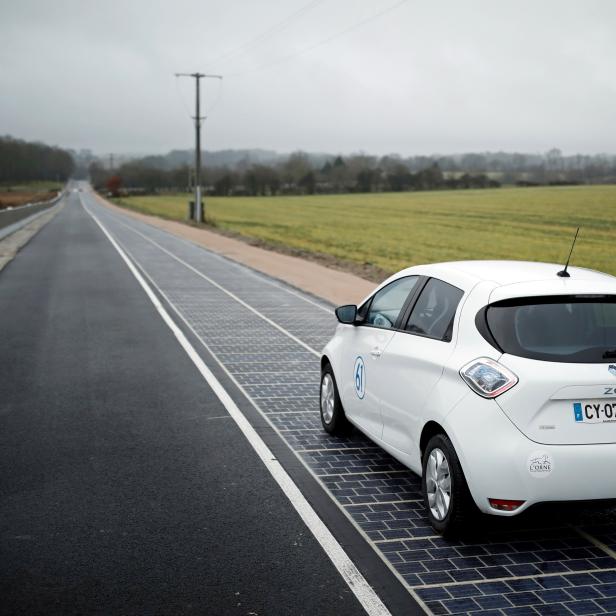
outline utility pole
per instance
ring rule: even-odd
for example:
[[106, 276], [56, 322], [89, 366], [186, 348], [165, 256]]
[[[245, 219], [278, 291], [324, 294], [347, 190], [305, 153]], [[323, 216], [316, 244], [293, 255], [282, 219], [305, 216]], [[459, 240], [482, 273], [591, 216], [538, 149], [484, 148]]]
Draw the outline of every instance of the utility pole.
[[221, 75], [209, 75], [196, 72], [197, 73], [175, 73], [176, 77], [191, 77], [195, 79], [196, 91], [196, 112], [194, 117], [196, 134], [195, 143], [195, 218], [196, 222], [203, 222], [205, 214], [201, 196], [201, 123], [205, 118], [200, 115], [200, 80], [203, 78], [223, 79]]
[[113, 172], [114, 166], [114, 156], [115, 155], [111, 154], [109, 156], [109, 167], [111, 172]]

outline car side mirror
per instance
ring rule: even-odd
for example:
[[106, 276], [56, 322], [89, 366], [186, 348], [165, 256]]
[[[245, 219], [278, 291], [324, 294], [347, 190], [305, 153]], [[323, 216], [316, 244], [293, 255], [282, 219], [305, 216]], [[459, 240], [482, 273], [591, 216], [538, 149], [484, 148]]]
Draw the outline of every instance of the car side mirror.
[[335, 309], [335, 313], [337, 318], [340, 323], [347, 324], [355, 324], [357, 317], [357, 305], [344, 305]]

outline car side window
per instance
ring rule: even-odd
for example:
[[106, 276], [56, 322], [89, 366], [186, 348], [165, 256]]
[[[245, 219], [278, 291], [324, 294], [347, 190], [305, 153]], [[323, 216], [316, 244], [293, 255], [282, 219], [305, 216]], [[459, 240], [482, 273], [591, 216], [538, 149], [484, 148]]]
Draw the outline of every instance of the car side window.
[[377, 292], [369, 303], [366, 308], [362, 307], [365, 311], [364, 323], [370, 325], [383, 328], [393, 328], [404, 305], [410, 293], [417, 283], [419, 276], [410, 276], [395, 280]]
[[448, 342], [452, 339], [454, 317], [458, 305], [463, 295], [463, 291], [449, 284], [432, 277], [427, 283], [413, 308], [405, 329], [412, 333]]

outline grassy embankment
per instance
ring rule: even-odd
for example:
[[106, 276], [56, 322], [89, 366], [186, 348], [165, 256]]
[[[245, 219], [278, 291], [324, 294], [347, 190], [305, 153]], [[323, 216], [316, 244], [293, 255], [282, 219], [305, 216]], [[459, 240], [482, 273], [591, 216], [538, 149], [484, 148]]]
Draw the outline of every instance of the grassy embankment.
[[[220, 230], [280, 250], [297, 253], [347, 267], [375, 279], [412, 264], [463, 259], [516, 259], [561, 262], [566, 258], [576, 226], [582, 227], [573, 258], [574, 264], [616, 274], [616, 185], [603, 186], [512, 188], [401, 193], [282, 197], [210, 197], [206, 201], [208, 219]], [[172, 219], [185, 220], [188, 194], [122, 198], [121, 205], [146, 213]]]
[[8, 207], [14, 207], [28, 203], [48, 200], [54, 198], [63, 185], [61, 182], [38, 181], [25, 184], [14, 184], [8, 185], [0, 184], [0, 209]]

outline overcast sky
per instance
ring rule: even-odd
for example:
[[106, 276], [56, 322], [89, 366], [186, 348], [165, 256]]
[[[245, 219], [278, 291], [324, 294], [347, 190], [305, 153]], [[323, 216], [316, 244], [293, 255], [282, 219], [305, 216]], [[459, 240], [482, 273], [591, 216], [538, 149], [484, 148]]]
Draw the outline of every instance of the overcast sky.
[[192, 80], [175, 80], [174, 71], [208, 71], [225, 75], [222, 84], [213, 80], [203, 85], [207, 118], [204, 137], [206, 149], [257, 147], [279, 150], [421, 154], [492, 150], [539, 152], [558, 146], [566, 153], [616, 152], [616, 3], [612, 0], [433, 0], [177, 0], [7, 0], [0, 3], [0, 133], [76, 148], [91, 148], [97, 153], [160, 153], [193, 145], [193, 131], [189, 117], [195, 95]]

